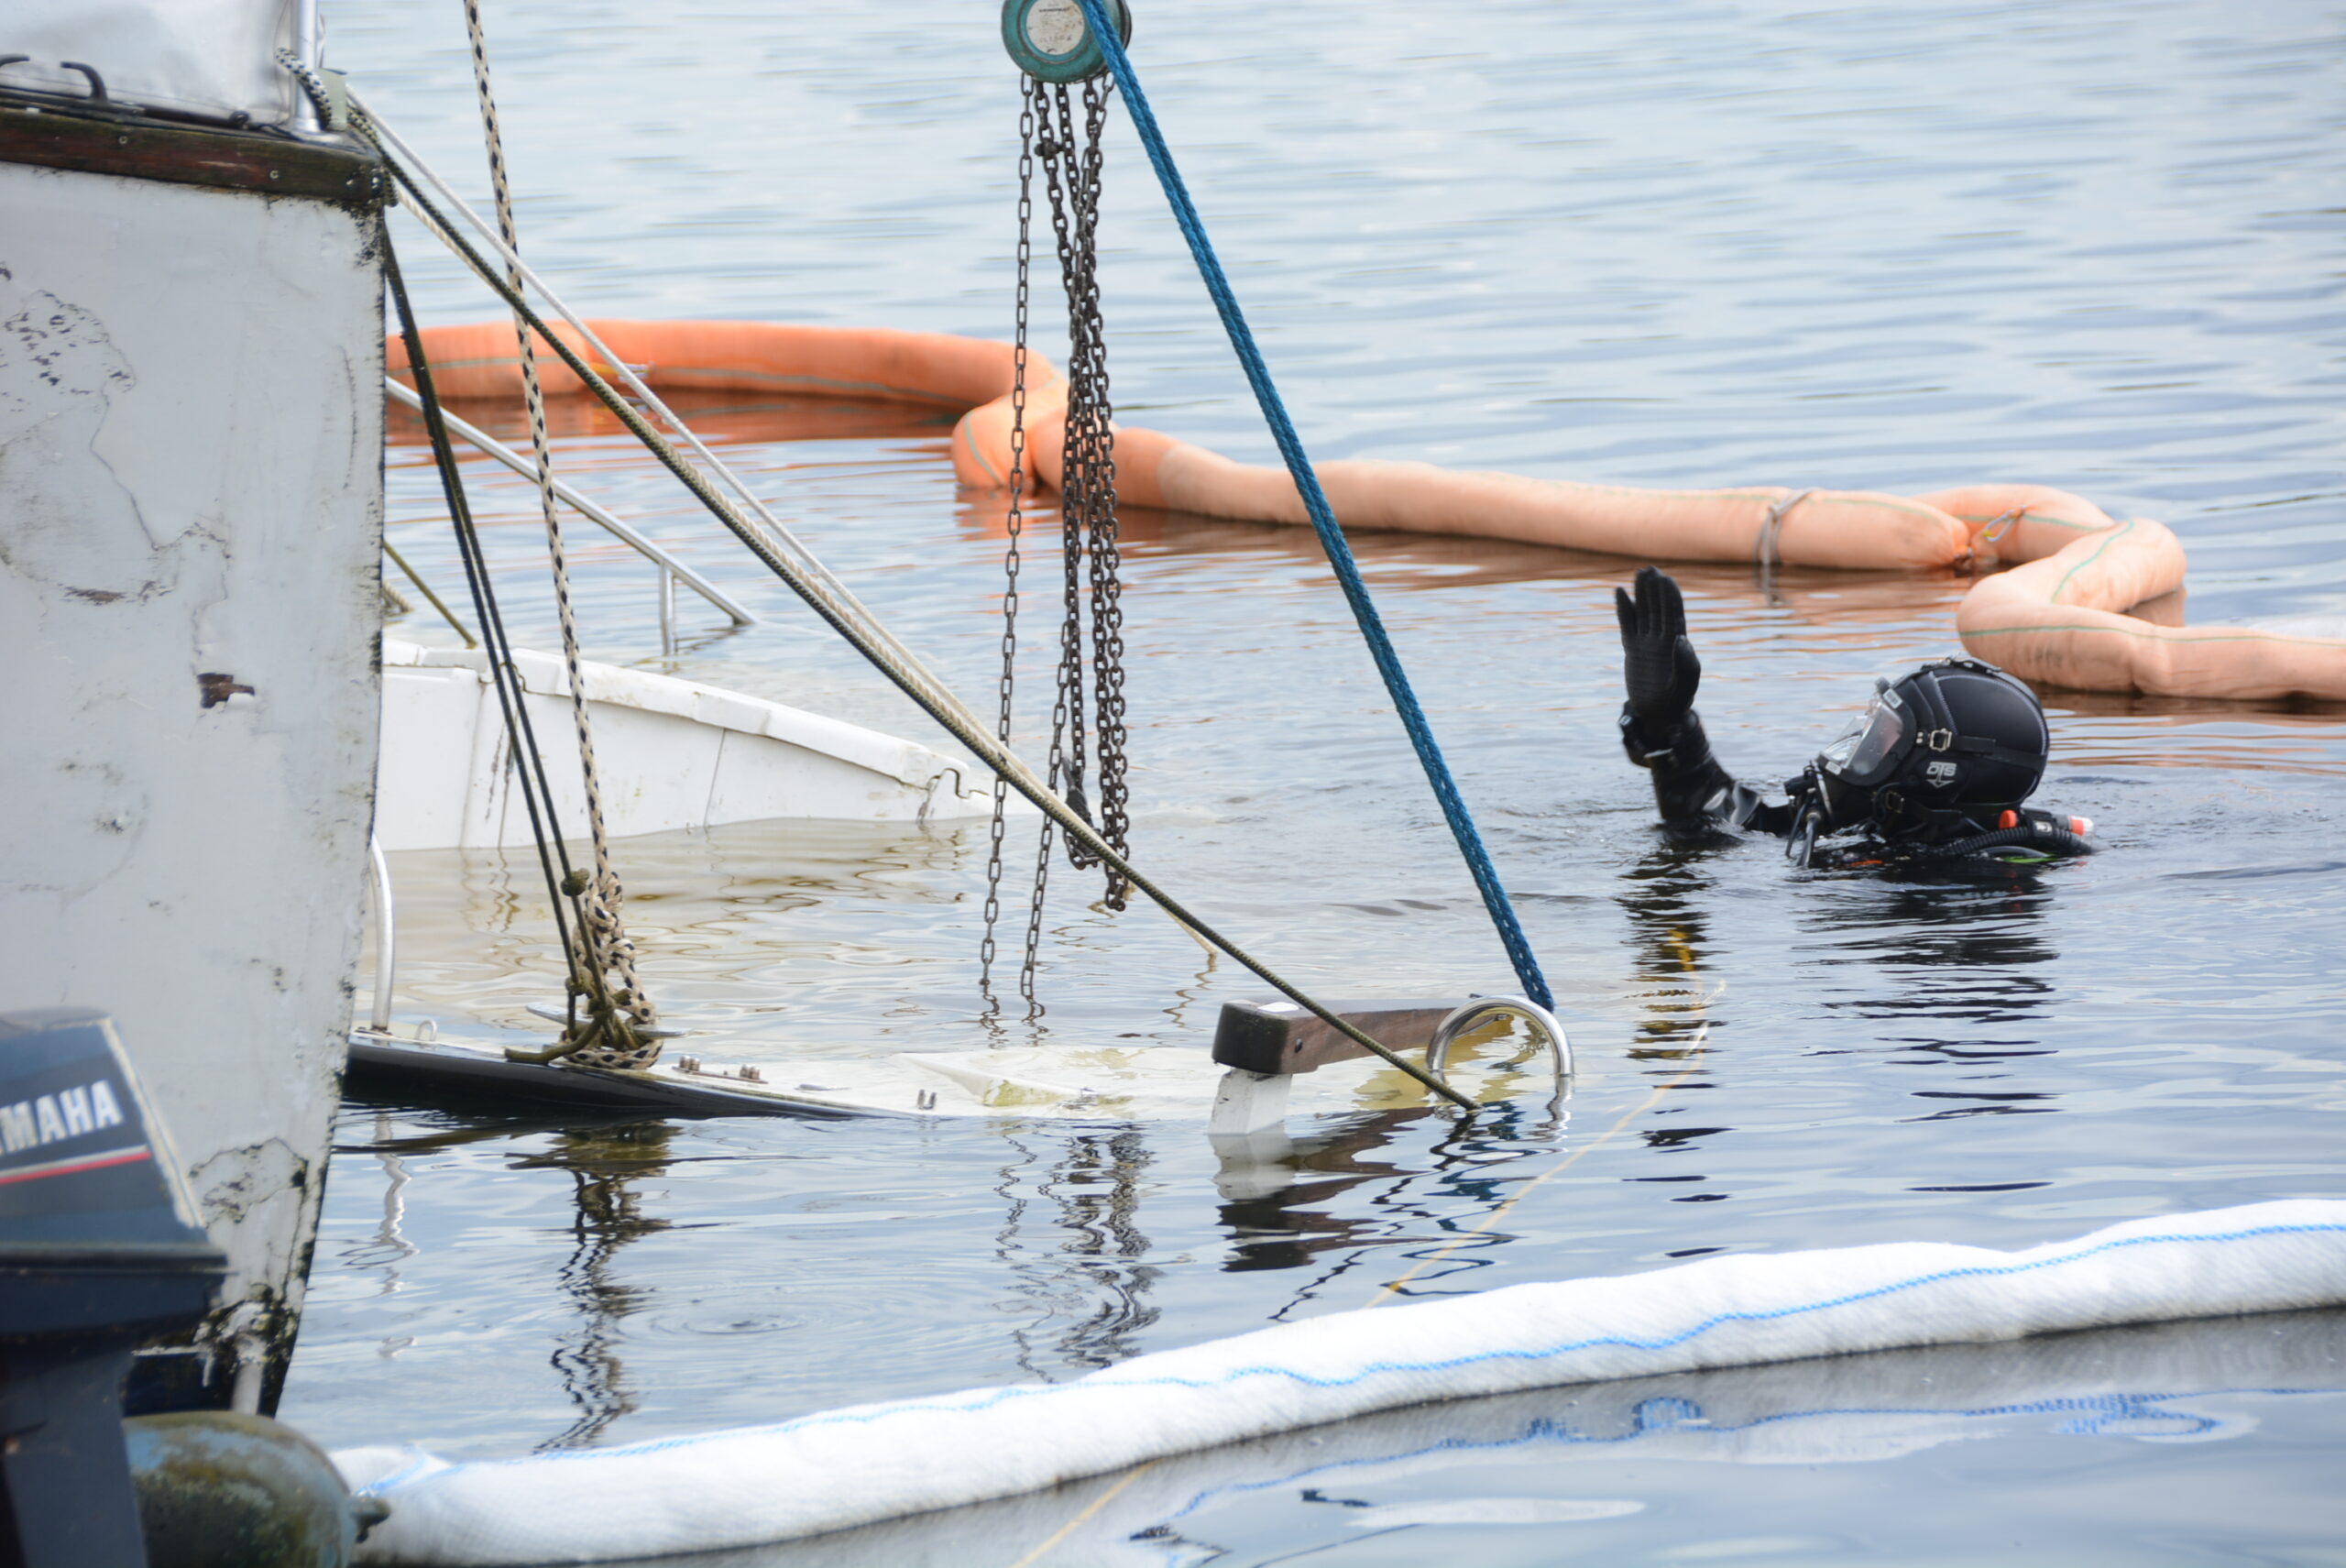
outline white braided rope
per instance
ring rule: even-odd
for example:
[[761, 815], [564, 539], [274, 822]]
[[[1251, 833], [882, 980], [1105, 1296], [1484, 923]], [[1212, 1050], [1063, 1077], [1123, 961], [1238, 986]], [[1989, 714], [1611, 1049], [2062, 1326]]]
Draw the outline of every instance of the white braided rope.
[[[614, 999], [636, 1025], [650, 1025], [655, 1016], [636, 979], [633, 945], [625, 933], [619, 915], [622, 891], [610, 860], [589, 715], [583, 688], [582, 660], [554, 489], [543, 395], [531, 329], [517, 314], [515, 323], [542, 513], [545, 530], [581, 768], [593, 860], [592, 881], [581, 901], [584, 960], [599, 975], [617, 979]], [[464, 0], [472, 65], [488, 156], [497, 220], [504, 249], [518, 256], [518, 243], [499, 127], [489, 75], [478, 0]], [[630, 1051], [587, 1047], [570, 1058], [581, 1066], [642, 1067], [657, 1057], [656, 1046]], [[508, 281], [518, 295], [524, 284], [518, 268], [508, 266]]]

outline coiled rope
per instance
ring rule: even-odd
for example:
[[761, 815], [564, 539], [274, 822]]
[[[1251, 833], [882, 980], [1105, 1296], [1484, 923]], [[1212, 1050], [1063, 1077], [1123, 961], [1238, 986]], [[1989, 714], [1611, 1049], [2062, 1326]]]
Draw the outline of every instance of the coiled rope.
[[[835, 595], [821, 577], [794, 561], [711, 485], [572, 345], [554, 334], [502, 269], [494, 268], [455, 227], [399, 159], [385, 151], [385, 162], [411, 214], [454, 252], [580, 380], [583, 385], [763, 565], [851, 646], [959, 742], [1090, 851], [1187, 927], [1331, 1027], [1449, 1102], [1471, 1113], [1476, 1108], [1469, 1098], [1339, 1016], [1214, 928], [1135, 867], [991, 733], [988, 727], [900, 644], [872, 625], [869, 612], [844, 594]], [[353, 126], [383, 148], [364, 112], [353, 115]]]
[[1102, 51], [1180, 228], [1319, 538], [1526, 995], [1543, 1007], [1553, 1006], [1552, 995], [1379, 615], [1171, 155], [1103, 0], [1080, 0], [1092, 36]]

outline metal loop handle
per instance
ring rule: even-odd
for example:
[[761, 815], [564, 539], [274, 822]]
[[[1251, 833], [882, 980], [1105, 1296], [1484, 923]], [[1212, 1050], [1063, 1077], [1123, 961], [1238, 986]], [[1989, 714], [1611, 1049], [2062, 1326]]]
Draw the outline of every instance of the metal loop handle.
[[79, 72], [86, 78], [90, 90], [88, 96], [91, 101], [96, 103], [110, 103], [109, 95], [102, 75], [94, 67], [82, 62], [60, 61], [60, 69]]
[[1454, 1039], [1481, 1025], [1503, 1017], [1518, 1018], [1529, 1025], [1546, 1046], [1559, 1091], [1573, 1073], [1572, 1048], [1564, 1027], [1549, 1010], [1521, 996], [1477, 997], [1450, 1013], [1437, 1026], [1426, 1051], [1425, 1065], [1429, 1074], [1448, 1087], [1445, 1069], [1448, 1055]]

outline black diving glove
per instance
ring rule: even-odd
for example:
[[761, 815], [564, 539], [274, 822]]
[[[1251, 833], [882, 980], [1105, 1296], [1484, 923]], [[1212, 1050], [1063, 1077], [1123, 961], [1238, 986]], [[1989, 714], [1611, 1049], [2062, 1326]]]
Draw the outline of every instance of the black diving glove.
[[1652, 565], [1641, 567], [1635, 579], [1635, 597], [1617, 587], [1614, 593], [1623, 643], [1628, 712], [1639, 732], [1653, 744], [1667, 746], [1690, 714], [1701, 676], [1701, 663], [1687, 636], [1683, 596], [1674, 579]]

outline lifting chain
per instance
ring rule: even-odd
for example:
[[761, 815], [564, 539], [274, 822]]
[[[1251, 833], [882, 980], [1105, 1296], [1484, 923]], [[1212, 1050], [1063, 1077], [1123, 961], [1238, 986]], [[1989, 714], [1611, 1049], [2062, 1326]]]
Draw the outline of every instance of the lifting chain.
[[[1128, 828], [1121, 594], [1111, 394], [1096, 269], [1098, 210], [1109, 85], [1096, 78], [1082, 83], [1083, 123], [1079, 132], [1069, 87], [1054, 83], [1038, 95], [1040, 151], [1067, 299], [1070, 341], [1062, 479], [1063, 619], [1050, 758], [1050, 783], [1123, 855]], [[1111, 909], [1124, 908], [1128, 889], [1111, 872], [1104, 899]], [[1091, 691], [1085, 687], [1085, 601], [1088, 589]], [[1070, 842], [1069, 861], [1082, 870], [1099, 863]], [[1096, 814], [1087, 777], [1098, 792]]]
[[[1098, 210], [1109, 87], [1096, 80], [1083, 84], [1080, 129], [1069, 88], [1025, 76], [1020, 123], [1016, 303], [1005, 580], [996, 736], [1007, 746], [1012, 735], [1025, 502], [1027, 489], [1027, 411], [1035, 175], [1039, 159], [1069, 309], [1070, 351], [1061, 478], [1061, 617], [1047, 774], [1048, 784], [1123, 855], [1127, 849], [1128, 799], [1120, 546], [1115, 505], [1113, 413], [1096, 269]], [[999, 1010], [992, 985], [1000, 917], [1006, 786], [997, 778], [990, 827], [980, 985], [990, 1014]], [[1042, 1013], [1035, 985], [1056, 825], [1046, 816], [1040, 832], [1018, 985], [1029, 1019]], [[1104, 901], [1111, 909], [1125, 908], [1130, 888], [1113, 870], [1108, 872]], [[1079, 870], [1097, 866], [1098, 860], [1069, 840], [1066, 852]], [[1087, 780], [1098, 790], [1096, 817]], [[1091, 679], [1086, 683], [1087, 641]]]
[[[1009, 496], [1005, 522], [1007, 536], [996, 737], [1007, 748], [1012, 741], [1024, 495], [1027, 391], [1034, 157], [1038, 82], [1022, 75], [1025, 92], [1020, 120], [1019, 193], [1017, 210], [1015, 314]], [[993, 780], [980, 986], [990, 1014], [999, 1010], [992, 987], [992, 970], [997, 953], [996, 930], [1000, 916], [1007, 782], [998, 772]], [[1038, 927], [1030, 933], [1019, 989], [1031, 1013], [1036, 1008], [1033, 991]], [[1039, 876], [1034, 902], [1040, 905], [1042, 893]], [[1039, 859], [1047, 867], [1047, 850]]]

